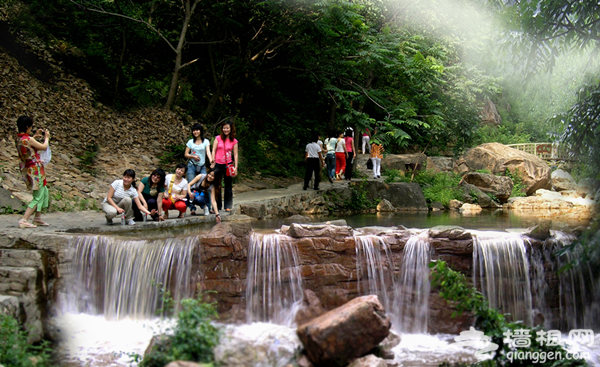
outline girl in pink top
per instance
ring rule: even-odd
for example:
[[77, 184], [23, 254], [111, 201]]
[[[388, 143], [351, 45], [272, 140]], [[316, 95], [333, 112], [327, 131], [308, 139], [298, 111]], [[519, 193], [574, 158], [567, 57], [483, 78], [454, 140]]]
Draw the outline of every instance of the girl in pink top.
[[354, 146], [353, 132], [351, 129], [347, 129], [345, 135], [345, 140], [347, 155], [346, 162], [345, 179], [350, 181], [352, 177], [353, 165], [353, 161], [356, 156], [356, 150]]
[[[238, 169], [238, 141], [235, 137], [235, 128], [232, 121], [226, 120], [221, 125], [221, 133], [216, 138], [213, 144], [212, 156], [214, 160], [211, 163], [211, 168], [215, 169], [215, 196], [218, 210], [222, 209], [221, 188], [221, 182], [224, 177], [225, 187], [224, 199], [225, 205], [225, 211], [231, 211], [233, 202], [233, 196], [232, 187], [233, 177], [237, 175]], [[227, 164], [233, 163], [234, 169], [234, 175], [230, 177], [226, 175]]]

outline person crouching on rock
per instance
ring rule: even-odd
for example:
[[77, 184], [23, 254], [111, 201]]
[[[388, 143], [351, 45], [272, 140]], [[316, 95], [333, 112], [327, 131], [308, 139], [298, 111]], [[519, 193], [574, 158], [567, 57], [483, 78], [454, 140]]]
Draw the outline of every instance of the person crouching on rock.
[[[49, 197], [44, 167], [39, 155], [38, 150], [47, 150], [50, 138], [50, 134], [48, 130], [42, 131], [40, 128], [32, 138], [31, 134], [33, 129], [33, 118], [26, 116], [20, 116], [17, 121], [18, 134], [15, 142], [20, 162], [19, 166], [22, 177], [26, 184], [28, 190], [32, 190], [33, 199], [29, 204], [22, 219], [18, 222], [19, 228], [35, 228], [38, 226], [49, 226], [41, 218], [41, 210], [48, 207]], [[35, 211], [35, 216], [30, 224], [29, 218]], [[40, 143], [35, 139], [44, 138], [44, 143]]]
[[165, 181], [165, 189], [166, 193], [164, 196], [162, 206], [164, 210], [164, 218], [168, 220], [168, 210], [175, 209], [180, 212], [178, 218], [184, 218], [187, 207], [186, 203], [187, 201], [187, 188], [188, 182], [184, 177], [187, 171], [187, 167], [185, 163], [181, 163], [176, 166], [175, 173], [167, 175]]
[[[152, 172], [150, 176], [142, 178], [138, 186], [138, 194], [140, 198], [140, 201], [145, 208], [149, 210], [154, 221], [164, 221], [162, 214], [163, 197], [165, 190], [165, 174], [164, 170], [157, 168]], [[144, 220], [141, 216], [141, 211], [135, 209], [136, 220]]]
[[105, 213], [107, 224], [113, 224], [112, 219], [119, 214], [125, 214], [125, 220], [127, 225], [135, 225], [134, 212], [132, 206], [134, 201], [140, 211], [147, 214], [152, 214], [141, 204], [135, 181], [135, 171], [131, 169], [127, 169], [123, 174], [123, 178], [120, 180], [116, 180], [112, 183], [108, 193], [102, 204], [102, 209]]
[[205, 208], [205, 215], [208, 215], [208, 204], [211, 203], [215, 211], [217, 224], [221, 222], [220, 214], [217, 207], [215, 195], [215, 186], [221, 184], [215, 178], [215, 171], [213, 170], [206, 174], [198, 174], [192, 181], [188, 183], [188, 192], [191, 193], [193, 204], [198, 205], [202, 208]]

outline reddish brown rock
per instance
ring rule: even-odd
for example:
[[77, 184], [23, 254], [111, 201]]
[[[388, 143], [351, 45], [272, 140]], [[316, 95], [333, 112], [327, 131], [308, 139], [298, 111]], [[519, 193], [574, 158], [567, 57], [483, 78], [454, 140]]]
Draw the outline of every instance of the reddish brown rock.
[[383, 307], [375, 294], [356, 298], [345, 304], [299, 327], [297, 332], [309, 358], [315, 366], [345, 366], [352, 360], [362, 356], [370, 351], [388, 336], [391, 325], [391, 321], [387, 316]]
[[297, 325], [301, 325], [312, 320], [317, 317], [323, 315], [326, 311], [322, 306], [321, 301], [313, 291], [309, 289], [305, 289], [304, 294], [303, 303], [300, 309], [297, 311], [295, 319]]

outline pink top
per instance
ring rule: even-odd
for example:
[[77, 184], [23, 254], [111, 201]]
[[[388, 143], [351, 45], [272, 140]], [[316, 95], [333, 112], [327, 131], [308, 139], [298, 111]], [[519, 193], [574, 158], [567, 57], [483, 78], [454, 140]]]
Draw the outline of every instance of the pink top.
[[233, 148], [238, 142], [237, 138], [232, 141], [228, 138], [223, 142], [220, 135], [217, 135], [216, 140], [218, 143], [215, 155], [215, 162], [218, 164], [226, 164], [233, 161]]
[[347, 137], [343, 138], [345, 139], [346, 148], [347, 152], [353, 152], [353, 146], [352, 141], [353, 143], [353, 138], [351, 137]]
[[365, 132], [363, 132], [362, 136], [369, 136], [369, 129], [367, 128]]

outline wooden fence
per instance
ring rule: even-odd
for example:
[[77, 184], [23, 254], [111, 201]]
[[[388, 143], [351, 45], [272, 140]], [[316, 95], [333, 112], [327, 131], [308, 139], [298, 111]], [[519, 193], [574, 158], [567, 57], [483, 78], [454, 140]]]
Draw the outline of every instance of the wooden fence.
[[516, 144], [506, 145], [512, 148], [516, 149], [538, 156], [538, 157], [548, 161], [569, 161], [573, 160], [572, 156], [569, 153], [565, 148], [560, 145], [556, 143], [527, 143], [525, 144]]

